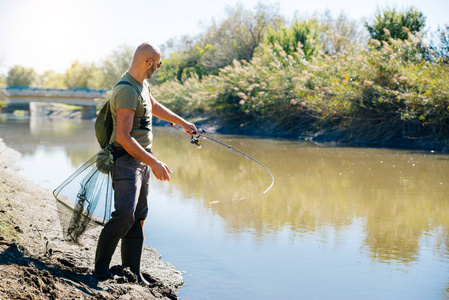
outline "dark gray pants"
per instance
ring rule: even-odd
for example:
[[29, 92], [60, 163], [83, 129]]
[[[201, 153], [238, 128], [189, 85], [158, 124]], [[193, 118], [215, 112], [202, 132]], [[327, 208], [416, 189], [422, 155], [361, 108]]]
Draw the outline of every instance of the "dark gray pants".
[[127, 154], [114, 161], [113, 183], [114, 191], [114, 205], [115, 209], [111, 216], [111, 219], [105, 224], [104, 229], [109, 235], [117, 238], [140, 239], [144, 238], [143, 231], [143, 223], [148, 214], [148, 209], [147, 200], [149, 189], [150, 171], [150, 167], [132, 156]]

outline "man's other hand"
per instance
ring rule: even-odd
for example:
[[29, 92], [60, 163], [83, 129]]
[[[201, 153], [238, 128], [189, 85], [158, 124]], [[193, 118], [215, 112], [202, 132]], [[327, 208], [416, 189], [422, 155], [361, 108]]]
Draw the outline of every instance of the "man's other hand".
[[158, 180], [165, 181], [170, 181], [170, 176], [168, 175], [173, 173], [172, 172], [166, 164], [162, 162], [158, 161], [151, 167], [153, 173]]

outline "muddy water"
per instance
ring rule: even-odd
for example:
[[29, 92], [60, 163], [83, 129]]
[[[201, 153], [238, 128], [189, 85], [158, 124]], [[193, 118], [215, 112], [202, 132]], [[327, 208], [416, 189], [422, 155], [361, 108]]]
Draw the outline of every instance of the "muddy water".
[[[181, 299], [320, 299], [440, 299], [449, 297], [449, 259], [448, 250], [449, 200], [449, 156], [428, 152], [354, 148], [339, 148], [294, 141], [213, 135], [218, 139], [250, 155], [265, 165], [275, 176], [275, 185], [265, 194], [261, 194], [271, 183], [271, 177], [265, 170], [252, 161], [206, 141], [201, 149], [196, 149], [182, 132], [172, 128], [156, 128], [153, 153], [174, 170], [170, 183], [152, 180], [149, 203], [150, 212], [145, 229], [148, 243], [160, 251], [164, 259], [184, 271], [186, 284], [179, 292]], [[9, 145], [24, 154], [20, 162], [26, 176], [43, 185], [53, 189], [98, 150], [92, 128], [93, 122], [52, 122], [3, 119], [0, 123], [0, 136]]]

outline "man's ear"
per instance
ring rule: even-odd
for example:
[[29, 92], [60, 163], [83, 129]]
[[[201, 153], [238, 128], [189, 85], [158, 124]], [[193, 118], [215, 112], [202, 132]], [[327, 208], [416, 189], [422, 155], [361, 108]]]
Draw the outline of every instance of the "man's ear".
[[150, 58], [148, 61], [147, 69], [150, 69], [154, 63], [154, 60]]

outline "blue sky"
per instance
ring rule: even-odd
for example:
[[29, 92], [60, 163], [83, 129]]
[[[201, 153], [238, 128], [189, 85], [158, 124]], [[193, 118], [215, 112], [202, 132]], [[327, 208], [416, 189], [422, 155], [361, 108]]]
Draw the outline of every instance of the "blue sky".
[[[236, 6], [237, 0], [193, 0], [189, 1], [173, 0], [130, 0], [126, 1], [108, 0], [0, 0], [0, 74], [5, 74], [10, 67], [17, 64], [34, 68], [38, 73], [51, 69], [62, 72], [69, 68], [74, 60], [94, 62], [99, 61], [121, 45], [125, 44], [135, 47], [143, 41], [150, 41], [160, 45], [171, 38], [186, 35], [194, 35], [202, 31], [212, 19], [219, 20], [223, 17], [226, 6]], [[349, 0], [315, 0], [311, 1], [289, 0], [266, 0], [265, 3], [279, 3], [281, 14], [290, 20], [296, 13], [302, 16], [311, 15], [315, 12], [321, 13], [328, 9], [336, 16], [342, 11], [352, 19], [359, 20], [372, 17], [378, 7], [393, 7], [400, 8], [413, 6], [424, 13], [427, 18], [427, 29], [436, 30], [438, 25], [449, 24], [449, 0], [395, 0], [373, 1]], [[239, 1], [247, 8], [252, 8], [257, 4], [258, 0]]]

